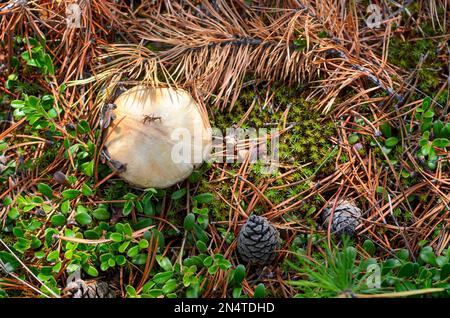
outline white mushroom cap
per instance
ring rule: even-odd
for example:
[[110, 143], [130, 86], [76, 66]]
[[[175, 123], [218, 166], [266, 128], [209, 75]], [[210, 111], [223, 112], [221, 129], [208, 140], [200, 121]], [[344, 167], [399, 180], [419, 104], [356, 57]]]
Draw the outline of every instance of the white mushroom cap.
[[111, 160], [124, 165], [124, 171], [120, 172], [120, 176], [131, 184], [145, 188], [166, 188], [187, 178], [196, 166], [200, 165], [208, 157], [212, 142], [211, 131], [207, 115], [203, 114], [191, 95], [183, 90], [171, 88], [153, 88], [142, 86], [136, 86], [120, 95], [114, 103], [117, 107], [113, 112], [115, 117], [108, 130], [105, 145]]

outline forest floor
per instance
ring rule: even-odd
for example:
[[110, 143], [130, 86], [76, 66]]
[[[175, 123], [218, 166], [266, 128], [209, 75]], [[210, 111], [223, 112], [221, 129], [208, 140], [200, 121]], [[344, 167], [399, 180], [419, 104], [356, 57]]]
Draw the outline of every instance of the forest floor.
[[[401, 296], [450, 297], [450, 114], [450, 86], [449, 9], [447, 0], [373, 1], [384, 15], [378, 27], [369, 27], [368, 1], [225, 1], [89, 1], [84, 1], [79, 28], [67, 27], [67, 3], [59, 1], [7, 2], [0, 10], [0, 297], [71, 297], [66, 285], [75, 274], [96, 291], [102, 283], [118, 297], [390, 297]], [[128, 185], [101, 156], [104, 136], [102, 106], [113, 101], [119, 90], [139, 82], [155, 85], [175, 84], [191, 92], [207, 112], [211, 126], [223, 130], [230, 128], [277, 128], [280, 133], [277, 169], [267, 174], [264, 160], [251, 161], [247, 152], [237, 154], [242, 162], [206, 162], [184, 181], [166, 189], [141, 189]], [[237, 251], [237, 238], [241, 227], [250, 215], [265, 216], [279, 232], [281, 241], [273, 263], [261, 266], [245, 263]], [[350, 235], [337, 235], [323, 221], [324, 211], [336, 209], [344, 199], [363, 211]]]

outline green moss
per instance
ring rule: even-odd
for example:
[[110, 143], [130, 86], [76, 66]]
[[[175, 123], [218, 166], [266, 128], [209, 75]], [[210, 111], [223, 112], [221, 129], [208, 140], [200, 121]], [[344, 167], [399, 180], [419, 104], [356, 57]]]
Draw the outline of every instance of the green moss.
[[[329, 138], [336, 134], [334, 123], [322, 117], [318, 111], [314, 109], [314, 103], [305, 100], [301, 93], [302, 87], [295, 87], [291, 88], [284, 86], [275, 86], [269, 93], [275, 95], [270, 105], [265, 105], [263, 100], [258, 99], [258, 96], [266, 96], [266, 90], [262, 90], [256, 94], [252, 89], [247, 89], [242, 92], [240, 97], [234, 106], [231, 112], [218, 114], [214, 118], [212, 124], [221, 129], [225, 129], [239, 122], [252, 103], [256, 102], [254, 108], [242, 127], [266, 128], [270, 127], [282, 129], [284, 121], [284, 112], [288, 110], [286, 120], [286, 127], [291, 127], [287, 132], [281, 135], [280, 140], [279, 153], [281, 161], [288, 161], [298, 164], [303, 164], [311, 162], [315, 165], [319, 166], [333, 148]], [[332, 159], [323, 166], [321, 172], [329, 172], [332, 167]]]
[[[279, 204], [291, 197], [311, 187], [309, 178], [314, 176], [327, 174], [333, 171], [335, 154], [333, 146], [330, 139], [336, 132], [334, 123], [321, 115], [314, 107], [314, 102], [306, 101], [302, 94], [303, 87], [291, 87], [276, 85], [268, 91], [264, 88], [245, 88], [230, 112], [218, 113], [212, 118], [211, 125], [224, 131], [228, 128], [239, 123], [248, 110], [253, 104], [253, 109], [240, 128], [268, 128], [268, 133], [273, 128], [283, 129], [284, 121], [290, 129], [281, 135], [279, 141], [279, 159], [282, 165], [290, 167], [269, 175], [265, 174], [263, 170], [263, 163], [258, 161], [252, 164], [247, 179], [256, 185], [263, 179], [276, 177], [288, 171], [299, 169], [284, 177], [276, 179], [269, 187], [264, 194], [274, 205]], [[199, 191], [206, 192], [217, 192], [227, 200], [231, 199], [231, 190], [233, 179], [211, 184], [206, 181], [202, 181]], [[214, 201], [210, 207], [211, 213], [216, 220], [224, 220], [228, 218], [229, 207], [219, 199]], [[264, 206], [258, 206], [251, 212], [257, 214], [266, 212]], [[270, 103], [264, 105], [264, 96], [270, 96], [274, 96]], [[239, 169], [240, 163], [230, 165], [233, 168]], [[305, 164], [309, 165], [300, 169]], [[315, 203], [311, 200], [313, 207]]]
[[[399, 37], [394, 37], [390, 40], [389, 55], [390, 62], [408, 71], [414, 71], [420, 64], [422, 59], [423, 61], [421, 66], [417, 71], [418, 80], [417, 87], [424, 93], [431, 96], [439, 89], [440, 81], [440, 75], [445, 65], [445, 61], [439, 57], [440, 53], [438, 49], [438, 40], [427, 38], [414, 41], [405, 41]], [[418, 34], [416, 35], [422, 37], [422, 35]]]

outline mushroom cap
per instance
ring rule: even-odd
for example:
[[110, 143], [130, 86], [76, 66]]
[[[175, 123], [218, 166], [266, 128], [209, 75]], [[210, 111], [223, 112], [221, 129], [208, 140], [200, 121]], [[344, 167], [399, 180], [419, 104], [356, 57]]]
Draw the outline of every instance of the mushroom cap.
[[142, 86], [136, 86], [121, 94], [114, 103], [116, 107], [113, 111], [114, 119], [108, 129], [105, 144], [111, 162], [118, 162], [125, 168], [119, 170], [119, 175], [133, 185], [144, 188], [166, 188], [187, 178], [197, 166], [201, 164], [208, 156], [211, 148], [212, 140], [209, 122], [206, 115], [202, 115], [200, 109], [190, 94], [183, 90], [171, 88], [153, 88]]

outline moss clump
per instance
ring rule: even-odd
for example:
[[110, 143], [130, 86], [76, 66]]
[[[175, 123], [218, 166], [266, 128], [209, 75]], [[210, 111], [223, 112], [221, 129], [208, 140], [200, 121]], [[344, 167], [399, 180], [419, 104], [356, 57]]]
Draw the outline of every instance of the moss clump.
[[199, 186], [198, 193], [204, 193], [211, 192], [216, 196], [216, 200], [214, 200], [208, 205], [209, 211], [212, 216], [212, 219], [216, 221], [224, 221], [228, 219], [229, 207], [217, 194], [218, 193], [224, 198], [228, 200], [231, 196], [231, 190], [232, 184], [230, 184], [230, 181], [225, 181], [211, 184], [206, 178], [202, 178]]
[[[247, 179], [256, 185], [263, 179], [275, 179], [264, 194], [274, 204], [278, 204], [310, 187], [310, 178], [329, 173], [333, 171], [335, 154], [330, 138], [336, 134], [334, 123], [322, 116], [314, 107], [314, 102], [306, 101], [302, 94], [302, 86], [290, 87], [275, 84], [268, 92], [266, 88], [252, 87], [244, 89], [230, 112], [220, 113], [215, 114], [211, 121], [212, 126], [224, 131], [228, 128], [239, 123], [250, 107], [254, 107], [240, 128], [267, 128], [269, 134], [272, 127], [282, 130], [283, 126], [290, 128], [279, 137], [279, 158], [281, 165], [287, 168], [280, 168], [278, 172], [268, 175], [262, 169], [263, 163], [259, 161], [252, 164]], [[232, 181], [224, 181], [212, 184], [205, 181], [201, 184], [199, 191], [212, 192], [212, 188], [222, 196], [227, 199], [231, 198]], [[228, 216], [229, 207], [221, 200], [215, 200], [210, 206], [210, 210], [215, 220], [225, 220]], [[266, 212], [264, 206], [258, 206], [251, 212], [257, 214]], [[265, 103], [265, 96], [273, 96], [269, 103]], [[288, 171], [294, 171], [282, 178], [278, 176]], [[243, 202], [244, 210], [247, 204]], [[231, 163], [231, 168], [235, 167]]]
[[[329, 140], [336, 132], [333, 122], [325, 119], [314, 107], [314, 103], [306, 100], [301, 94], [302, 87], [289, 87], [276, 85], [268, 92], [264, 89], [258, 92], [253, 89], [247, 88], [241, 94], [230, 113], [221, 113], [214, 117], [212, 124], [221, 129], [225, 129], [238, 123], [252, 104], [256, 103], [251, 113], [241, 128], [277, 128], [281, 130], [284, 125], [291, 128], [281, 135], [279, 149], [280, 161], [296, 165], [311, 163], [318, 167], [329, 154], [333, 146]], [[332, 168], [332, 160], [328, 160], [321, 168], [321, 172], [329, 172]], [[260, 96], [266, 96], [267, 92], [274, 97], [269, 104], [264, 104], [264, 99]]]
[[[445, 45], [440, 45], [439, 41], [443, 41], [436, 38], [423, 38], [422, 34], [416, 30], [411, 32], [405, 38], [422, 38], [415, 41], [405, 40], [398, 36], [391, 38], [389, 48], [389, 62], [406, 70], [411, 72], [420, 66], [417, 71], [417, 75], [419, 79], [417, 85], [418, 89], [424, 93], [431, 96], [439, 89], [440, 81], [440, 77], [446, 66], [446, 61], [444, 51]], [[431, 36], [435, 34], [430, 23], [427, 23], [421, 26], [423, 31]]]

